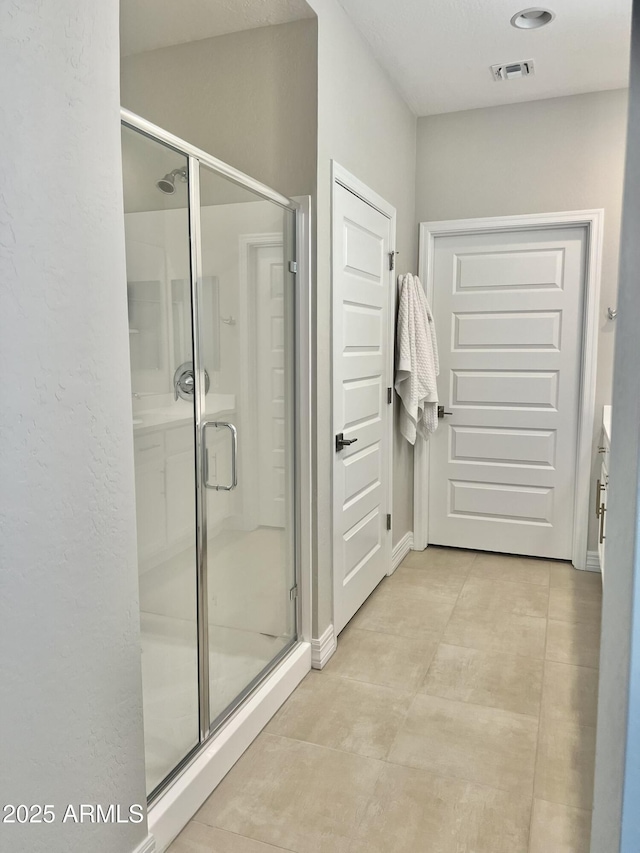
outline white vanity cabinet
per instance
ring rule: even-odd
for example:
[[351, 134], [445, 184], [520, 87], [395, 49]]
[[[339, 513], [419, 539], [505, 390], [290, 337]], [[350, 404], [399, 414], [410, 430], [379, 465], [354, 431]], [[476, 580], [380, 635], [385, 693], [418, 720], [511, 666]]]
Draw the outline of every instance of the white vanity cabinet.
[[[161, 563], [193, 545], [195, 534], [195, 470], [193, 421], [182, 419], [134, 427], [134, 442], [139, 570], [143, 572]], [[208, 468], [215, 483], [218, 470], [224, 479], [230, 466], [230, 449], [227, 431], [208, 430], [207, 440]], [[207, 490], [207, 516], [210, 527], [214, 528], [224, 522], [231, 512], [231, 502], [228, 491]], [[226, 419], [232, 417], [227, 413], [219, 417]]]
[[166, 545], [165, 463], [164, 433], [161, 429], [134, 437], [136, 506], [138, 553], [139, 561], [143, 561]]
[[601, 572], [604, 583], [605, 563], [605, 551], [607, 504], [609, 481], [609, 466], [611, 423], [611, 406], [605, 406], [603, 410], [603, 421], [599, 448], [600, 460], [600, 474], [596, 486], [596, 505], [595, 509], [598, 520], [598, 550]]
[[165, 480], [166, 502], [166, 523], [167, 543], [172, 545], [186, 538], [191, 539], [194, 533], [195, 502], [194, 447], [194, 432], [193, 423], [181, 426], [168, 428], [165, 432]]

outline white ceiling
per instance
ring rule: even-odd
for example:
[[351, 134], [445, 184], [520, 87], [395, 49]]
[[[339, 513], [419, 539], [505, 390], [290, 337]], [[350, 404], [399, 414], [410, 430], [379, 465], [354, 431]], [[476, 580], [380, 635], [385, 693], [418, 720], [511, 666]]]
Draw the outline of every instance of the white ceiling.
[[[370, 45], [374, 53], [414, 111], [420, 116], [623, 87], [627, 86], [629, 59], [631, 0], [544, 0], [539, 5], [557, 13], [554, 21], [539, 30], [518, 30], [511, 26], [510, 19], [517, 12], [538, 5], [530, 0], [339, 0]], [[490, 65], [534, 59], [535, 76], [497, 83], [491, 78]]]
[[270, 25], [280, 24], [315, 16], [304, 0], [120, 0], [120, 15], [121, 54], [125, 56], [164, 47]]

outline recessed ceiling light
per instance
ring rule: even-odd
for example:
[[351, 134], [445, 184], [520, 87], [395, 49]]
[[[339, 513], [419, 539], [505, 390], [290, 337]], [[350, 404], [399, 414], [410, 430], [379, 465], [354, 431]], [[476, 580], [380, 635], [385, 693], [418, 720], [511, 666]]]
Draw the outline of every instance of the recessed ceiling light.
[[511, 22], [512, 26], [522, 29], [533, 29], [542, 27], [551, 22], [555, 18], [555, 14], [551, 11], [543, 8], [536, 7], [523, 10], [512, 17]]

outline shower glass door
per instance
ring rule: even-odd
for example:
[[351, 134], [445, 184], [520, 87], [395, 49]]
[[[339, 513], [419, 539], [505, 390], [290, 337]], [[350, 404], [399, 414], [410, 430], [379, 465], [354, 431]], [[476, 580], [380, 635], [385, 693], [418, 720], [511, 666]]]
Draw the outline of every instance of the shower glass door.
[[143, 703], [148, 795], [153, 799], [296, 642], [296, 546], [294, 360], [295, 277], [289, 267], [295, 256], [295, 214], [292, 203], [237, 173], [166, 133], [131, 115], [125, 118], [122, 135], [132, 398], [142, 647]]
[[[196, 563], [195, 420], [193, 395], [177, 396], [173, 377], [180, 365], [193, 362], [190, 283], [191, 275], [187, 171], [188, 157], [125, 126], [122, 132], [128, 303], [137, 522], [144, 723], [147, 789], [150, 794], [200, 742], [198, 675], [197, 579]], [[157, 185], [164, 175], [167, 183], [162, 192]]]
[[[294, 279], [288, 268], [288, 260], [295, 257], [293, 213], [206, 168], [200, 167], [201, 280], [203, 309], [199, 313], [199, 336], [203, 368], [212, 379], [217, 392], [206, 396], [201, 425], [206, 513], [206, 581], [208, 601], [209, 705], [211, 723], [215, 726], [295, 639], [295, 564], [293, 354], [293, 309]], [[217, 289], [215, 312], [207, 307], [207, 287]]]

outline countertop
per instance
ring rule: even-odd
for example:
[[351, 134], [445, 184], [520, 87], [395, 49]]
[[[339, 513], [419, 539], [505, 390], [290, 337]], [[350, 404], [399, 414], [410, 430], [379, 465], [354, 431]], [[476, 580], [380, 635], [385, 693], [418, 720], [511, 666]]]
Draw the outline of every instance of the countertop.
[[[137, 410], [133, 415], [133, 425], [134, 435], [159, 428], [176, 427], [185, 424], [193, 423], [194, 416], [192, 403], [180, 400], [162, 408]], [[205, 419], [212, 420], [223, 414], [235, 411], [236, 403], [236, 398], [234, 394], [208, 394], [206, 398], [206, 406]]]

